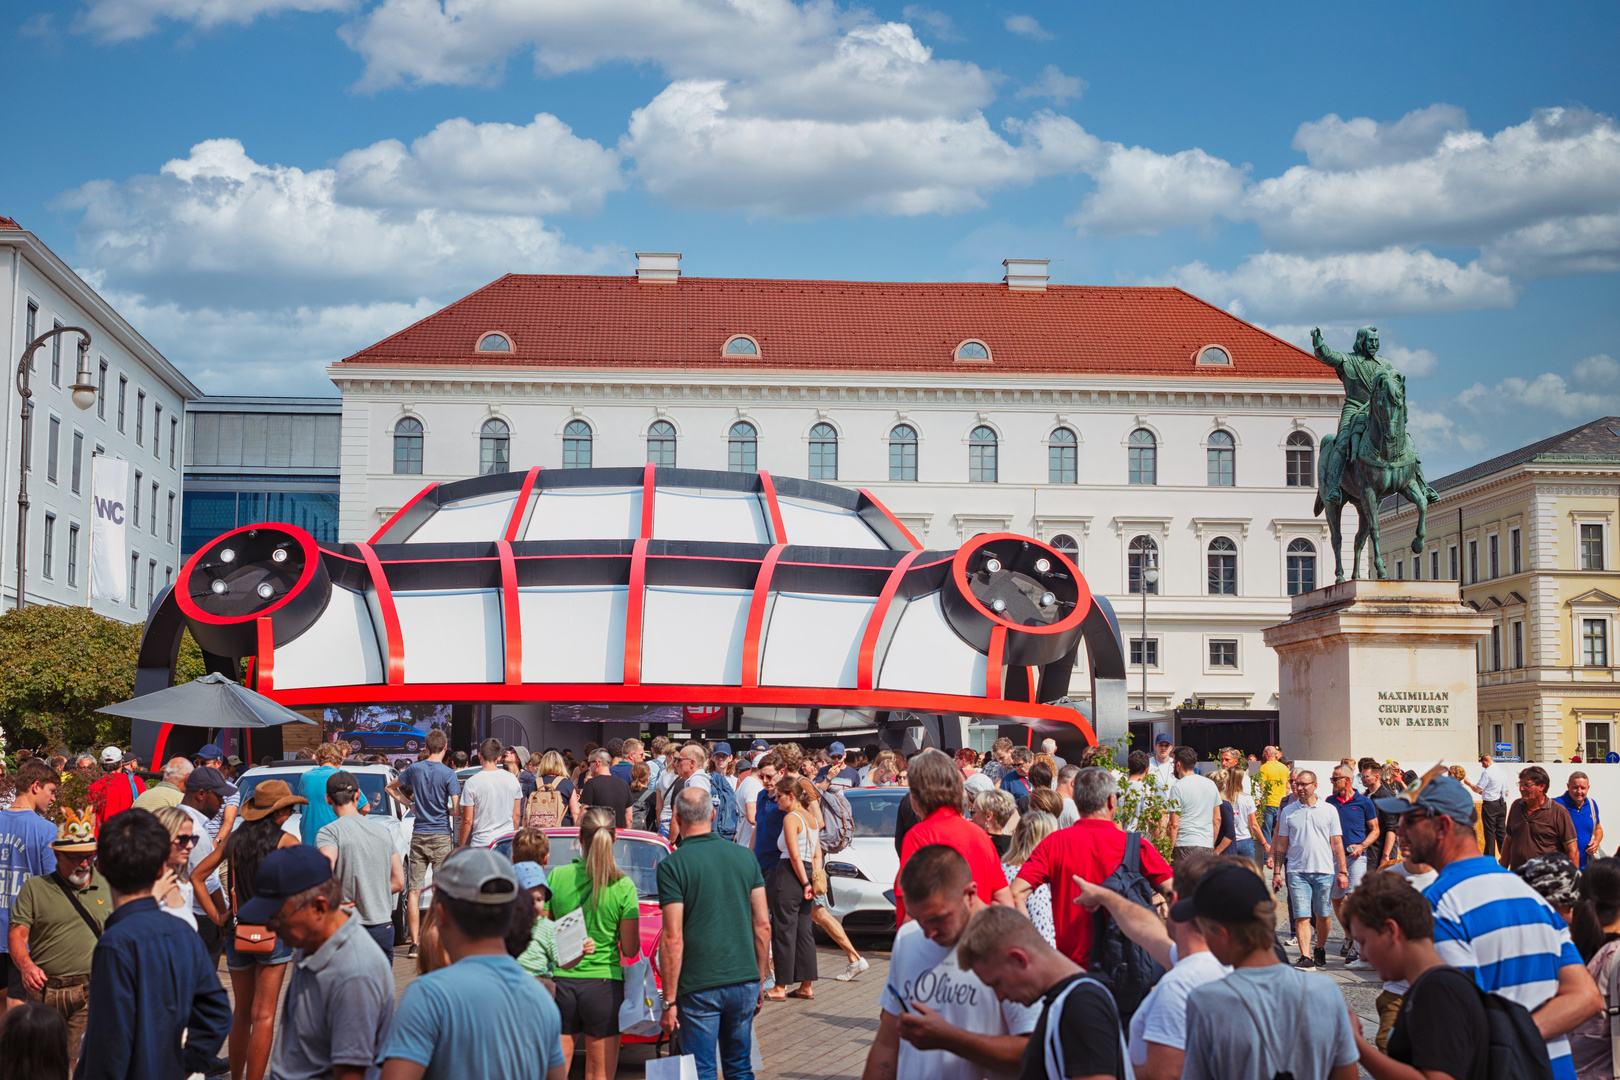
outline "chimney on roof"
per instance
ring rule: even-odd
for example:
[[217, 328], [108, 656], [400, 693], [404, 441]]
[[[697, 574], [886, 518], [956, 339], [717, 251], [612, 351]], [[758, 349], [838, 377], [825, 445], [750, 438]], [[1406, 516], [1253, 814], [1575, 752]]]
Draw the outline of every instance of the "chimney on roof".
[[1047, 285], [1049, 260], [1008, 259], [1003, 261], [1005, 271], [1004, 282], [1010, 291], [1044, 291]]
[[660, 253], [636, 252], [638, 263], [636, 272], [638, 280], [643, 283], [676, 283], [679, 278], [679, 269], [680, 253]]

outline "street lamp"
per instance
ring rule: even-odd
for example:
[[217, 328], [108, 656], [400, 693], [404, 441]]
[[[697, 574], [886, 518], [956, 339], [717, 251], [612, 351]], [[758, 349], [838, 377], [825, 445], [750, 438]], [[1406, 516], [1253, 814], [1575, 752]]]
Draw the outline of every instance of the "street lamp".
[[1159, 578], [1159, 570], [1148, 562], [1151, 557], [1145, 550], [1142, 554], [1144, 565], [1141, 573], [1142, 613], [1142, 643], [1141, 647], [1142, 677], [1141, 710], [1147, 713], [1147, 674], [1148, 662], [1147, 611], [1147, 598], [1150, 586], [1154, 585]]
[[17, 588], [16, 609], [21, 610], [25, 605], [25, 577], [29, 499], [27, 481], [31, 449], [27, 442], [31, 436], [30, 422], [33, 410], [30, 374], [34, 353], [49, 339], [61, 334], [76, 333], [80, 335], [77, 372], [74, 383], [70, 385], [71, 399], [78, 409], [87, 411], [96, 401], [99, 387], [92, 380], [87, 357], [91, 342], [90, 334], [81, 327], [58, 327], [41, 334], [28, 344], [18, 365], [16, 382], [22, 401], [21, 411], [23, 444], [19, 458], [20, 480], [18, 502], [19, 512], [17, 550]]

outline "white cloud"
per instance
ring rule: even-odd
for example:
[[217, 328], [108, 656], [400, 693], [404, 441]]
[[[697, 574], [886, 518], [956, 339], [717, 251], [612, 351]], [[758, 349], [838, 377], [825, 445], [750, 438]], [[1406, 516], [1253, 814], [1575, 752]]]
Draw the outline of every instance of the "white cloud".
[[393, 138], [345, 154], [337, 162], [334, 195], [341, 202], [372, 207], [416, 207], [504, 214], [586, 214], [600, 210], [606, 193], [624, 187], [617, 152], [574, 135], [569, 127], [553, 116], [542, 112], [527, 126], [499, 123], [474, 124], [465, 119], [447, 120], [408, 147]]
[[1008, 127], [1020, 140], [1016, 145], [999, 136], [978, 112], [963, 118], [910, 119], [894, 117], [849, 123], [733, 115], [721, 81], [673, 83], [648, 105], [634, 112], [621, 150], [636, 161], [637, 174], [648, 190], [677, 204], [791, 217], [857, 211], [910, 215], [958, 211], [982, 204], [984, 193], [1051, 174], [1075, 171], [1096, 152], [1097, 141], [1071, 120], [1045, 112]]
[[1491, 269], [1531, 277], [1549, 277], [1573, 274], [1606, 273], [1620, 270], [1620, 212], [1557, 218], [1514, 231], [1487, 243], [1482, 250], [1482, 262]]
[[916, 4], [908, 4], [902, 10], [903, 17], [909, 21], [926, 27], [934, 38], [945, 41], [955, 41], [962, 40], [951, 17], [946, 13]]
[[1387, 249], [1379, 252], [1356, 252], [1314, 257], [1268, 251], [1251, 257], [1233, 271], [1217, 271], [1199, 261], [1172, 269], [1166, 280], [1223, 307], [1237, 300], [1258, 318], [1313, 318], [1350, 321], [1356, 319], [1512, 306], [1516, 295], [1510, 280], [1485, 270], [1476, 261], [1462, 266], [1424, 250]]
[[1014, 96], [1019, 99], [1032, 98], [1050, 98], [1059, 108], [1065, 105], [1071, 100], [1079, 99], [1087, 85], [1082, 79], [1065, 75], [1056, 65], [1047, 65], [1043, 70], [1039, 80], [1018, 90]]
[[1393, 124], [1384, 124], [1363, 116], [1344, 121], [1336, 114], [1330, 114], [1318, 121], [1300, 124], [1292, 144], [1294, 149], [1305, 152], [1312, 167], [1328, 171], [1352, 171], [1372, 166], [1403, 162], [1426, 156], [1438, 148], [1444, 136], [1452, 132], [1468, 130], [1466, 115], [1462, 109], [1447, 104], [1437, 104], [1411, 112]]
[[1396, 369], [1409, 378], [1420, 379], [1432, 376], [1438, 368], [1439, 358], [1433, 351], [1425, 349], [1414, 349], [1398, 346], [1388, 346], [1380, 348], [1380, 355], [1389, 360]]
[[259, 164], [236, 139], [216, 139], [197, 144], [187, 158], [168, 161], [159, 175], [90, 183], [60, 198], [59, 207], [84, 211], [78, 227], [78, 258], [103, 273], [112, 289], [142, 294], [155, 305], [184, 298], [186, 306], [264, 310], [457, 294], [506, 272], [583, 271], [614, 264], [617, 253], [577, 250], [535, 217], [430, 209], [388, 211], [338, 202], [335, 170]]
[[[1425, 243], [1478, 247], [1505, 233], [1552, 219], [1620, 211], [1620, 128], [1612, 119], [1582, 109], [1538, 109], [1530, 120], [1489, 137], [1474, 131], [1444, 131], [1432, 151], [1420, 157], [1346, 171], [1328, 171], [1303, 165], [1253, 185], [1236, 215], [1254, 220], [1270, 245], [1290, 249], [1369, 249]], [[1344, 156], [1343, 141], [1326, 140], [1337, 148], [1329, 157]], [[1404, 153], [1417, 144], [1408, 139]]]
[[1005, 29], [1012, 33], [1038, 40], [1051, 40], [1054, 35], [1044, 29], [1034, 17], [1021, 14], [1016, 14], [1007, 17], [1004, 23]]
[[1457, 404], [1483, 417], [1518, 415], [1527, 410], [1544, 412], [1565, 422], [1580, 422], [1620, 411], [1620, 365], [1607, 355], [1600, 354], [1579, 361], [1569, 380], [1556, 372], [1544, 372], [1531, 379], [1509, 377], [1490, 387], [1478, 382], [1457, 396]]
[[351, 11], [358, 7], [357, 0], [91, 0], [79, 21], [79, 27], [104, 41], [115, 42], [142, 37], [154, 32], [162, 21], [183, 22], [208, 30], [226, 24], [245, 25], [260, 17], [284, 12]]
[[[1480, 429], [1468, 423], [1460, 423], [1445, 411], [1426, 409], [1410, 405], [1407, 426], [1421, 457], [1436, 451], [1458, 450], [1476, 454], [1485, 449], [1489, 442]], [[1426, 478], [1432, 482], [1443, 474], [1426, 467]]]
[[1098, 184], [1095, 192], [1085, 198], [1067, 223], [1086, 233], [1117, 235], [1132, 233], [1154, 234], [1175, 226], [1203, 226], [1230, 207], [1241, 196], [1247, 172], [1195, 148], [1167, 156], [1141, 147], [1125, 147], [1111, 143], [1099, 166], [1087, 168]]

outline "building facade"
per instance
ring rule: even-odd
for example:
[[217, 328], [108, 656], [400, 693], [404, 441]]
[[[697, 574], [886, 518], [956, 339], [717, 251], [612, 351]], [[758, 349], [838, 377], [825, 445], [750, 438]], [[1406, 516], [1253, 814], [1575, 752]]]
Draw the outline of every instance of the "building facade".
[[269, 521], [285, 522], [307, 530], [320, 542], [337, 542], [338, 536], [342, 399], [208, 396], [187, 405], [184, 436], [184, 478], [186, 494], [181, 537], [181, 557], [186, 558], [216, 536], [240, 525]]
[[[27, 467], [29, 498], [26, 573], [27, 603], [88, 605], [102, 615], [130, 622], [143, 620], [152, 600], [180, 569], [180, 531], [184, 505], [181, 462], [181, 422], [186, 403], [201, 392], [35, 235], [0, 217], [0, 251], [7, 257], [10, 285], [5, 321], [8, 360], [3, 394], [5, 454], [0, 469], [0, 594], [7, 610], [16, 606], [19, 467]], [[103, 454], [129, 461], [129, 487], [125, 504], [129, 594], [125, 601], [88, 600], [91, 517], [91, 471], [94, 456]], [[14, 368], [31, 339], [55, 326], [79, 326], [90, 332], [89, 370], [99, 389], [94, 406], [82, 411], [74, 406], [69, 388], [75, 380], [79, 335], [61, 334], [36, 352], [30, 380], [34, 410], [25, 431]]]
[[[951, 549], [977, 533], [1013, 531], [1050, 541], [1074, 557], [1093, 590], [1112, 599], [1132, 651], [1131, 699], [1154, 709], [1200, 698], [1208, 706], [1275, 709], [1278, 674], [1260, 630], [1287, 617], [1290, 594], [1319, 585], [1328, 534], [1311, 512], [1319, 437], [1334, 429], [1343, 394], [1335, 377], [1309, 354], [1177, 289], [1047, 287], [1044, 263], [1009, 261], [1002, 285], [826, 282], [680, 278], [677, 256], [643, 256], [635, 278], [510, 275], [328, 369], [343, 396], [341, 540], [364, 540], [428, 483], [512, 469], [656, 464], [714, 470], [764, 470], [869, 489], [928, 547]], [[1142, 633], [1143, 571], [1148, 569], [1147, 630]]]
[[1479, 741], [1482, 751], [1506, 742], [1521, 760], [1553, 761], [1573, 756], [1601, 761], [1616, 745], [1620, 706], [1614, 650], [1620, 619], [1620, 582], [1617, 578], [1616, 514], [1620, 507], [1620, 418], [1606, 417], [1435, 481], [1442, 500], [1429, 508], [1424, 552], [1414, 555], [1410, 550], [1417, 516], [1410, 503], [1386, 505], [1379, 521], [1391, 576], [1459, 581], [1463, 600], [1494, 620], [1477, 649]]

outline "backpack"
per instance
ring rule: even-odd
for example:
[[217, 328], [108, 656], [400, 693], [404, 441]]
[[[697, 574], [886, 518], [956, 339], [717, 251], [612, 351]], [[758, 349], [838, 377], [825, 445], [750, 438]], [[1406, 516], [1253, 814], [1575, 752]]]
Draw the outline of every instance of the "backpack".
[[655, 784], [649, 783], [639, 796], [631, 803], [632, 816], [631, 817], [632, 827], [650, 831], [657, 831], [658, 823], [653, 817], [654, 798], [658, 792]]
[[[1146, 950], [1129, 939], [1103, 908], [1099, 908], [1093, 915], [1093, 934], [1087, 972], [1105, 983], [1112, 992], [1122, 1023], [1127, 1026], [1136, 1010], [1165, 972]], [[1100, 885], [1143, 907], [1152, 909], [1153, 887], [1141, 871], [1141, 833], [1128, 831], [1122, 862]]]
[[821, 807], [823, 824], [819, 832], [823, 855], [833, 854], [850, 847], [853, 831], [853, 814], [851, 806], [843, 792], [830, 787], [821, 793]]
[[1546, 1044], [1528, 1009], [1520, 1004], [1498, 994], [1480, 989], [1471, 970], [1453, 969], [1466, 978], [1479, 994], [1485, 1011], [1489, 1044], [1488, 1073], [1491, 1080], [1551, 1080], [1554, 1076]]
[[714, 773], [709, 776], [712, 803], [714, 810], [713, 830], [727, 841], [734, 841], [742, 816], [735, 789], [728, 778], [722, 774]]
[[562, 778], [554, 777], [538, 785], [536, 789], [528, 798], [525, 809], [525, 819], [528, 826], [540, 828], [554, 828], [561, 825], [567, 809], [567, 804], [556, 787], [562, 782]]

